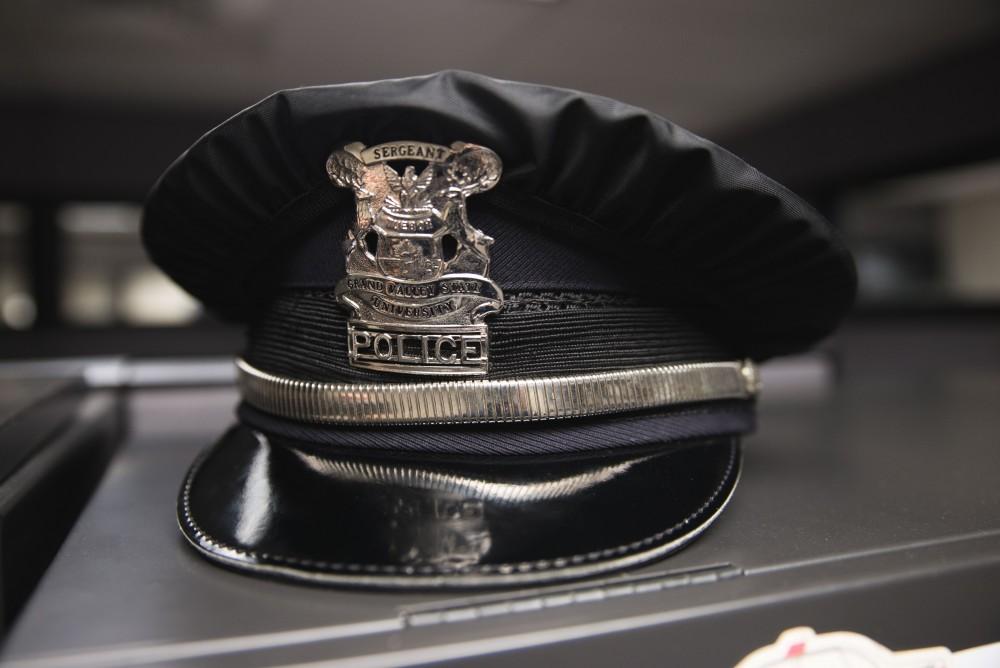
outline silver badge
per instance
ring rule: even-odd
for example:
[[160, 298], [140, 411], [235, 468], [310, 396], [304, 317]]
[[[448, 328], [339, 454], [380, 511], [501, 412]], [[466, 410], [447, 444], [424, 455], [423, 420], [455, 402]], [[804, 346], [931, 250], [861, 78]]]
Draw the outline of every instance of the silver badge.
[[[503, 301], [502, 290], [488, 278], [490, 238], [468, 223], [465, 197], [494, 188], [501, 175], [501, 160], [491, 149], [455, 141], [450, 147], [411, 141], [399, 141], [368, 147], [356, 142], [334, 152], [327, 161], [327, 171], [334, 184], [354, 190], [358, 217], [345, 242], [347, 276], [337, 284], [336, 298], [354, 311], [348, 325], [348, 355], [352, 366], [409, 374], [485, 375], [489, 366], [489, 337], [484, 318], [499, 311]], [[410, 164], [400, 173], [389, 165], [389, 161], [426, 162], [420, 173]]]

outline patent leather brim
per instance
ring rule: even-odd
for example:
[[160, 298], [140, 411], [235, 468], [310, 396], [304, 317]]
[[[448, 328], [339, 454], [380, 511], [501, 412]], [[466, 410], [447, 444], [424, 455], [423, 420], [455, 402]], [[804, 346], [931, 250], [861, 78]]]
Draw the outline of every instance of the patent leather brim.
[[739, 437], [729, 436], [588, 455], [535, 457], [471, 458], [344, 452], [270, 438], [245, 426], [235, 426], [194, 463], [183, 484], [177, 508], [183, 535], [206, 557], [240, 570], [318, 583], [376, 587], [464, 588], [543, 583], [579, 578], [642, 564], [670, 554], [701, 534], [716, 519], [731, 497], [740, 471]]

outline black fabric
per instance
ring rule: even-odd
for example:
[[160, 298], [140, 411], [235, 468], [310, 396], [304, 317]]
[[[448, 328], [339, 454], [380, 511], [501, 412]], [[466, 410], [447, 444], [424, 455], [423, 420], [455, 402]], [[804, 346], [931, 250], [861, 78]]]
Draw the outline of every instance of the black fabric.
[[[724, 345], [705, 334], [685, 313], [658, 306], [645, 306], [633, 298], [595, 293], [534, 292], [508, 294], [503, 311], [490, 319], [490, 368], [487, 378], [516, 378], [561, 373], [590, 373], [668, 363], [724, 360], [733, 357]], [[351, 367], [346, 355], [348, 315], [330, 291], [294, 290], [278, 295], [251, 326], [244, 358], [252, 365], [266, 372], [300, 380], [339, 382], [413, 382], [412, 377]]]
[[227, 433], [192, 466], [179, 495], [178, 518], [182, 533], [204, 556], [238, 570], [323, 584], [381, 587], [489, 587], [541, 583], [587, 576], [648, 562], [683, 546], [706, 528], [726, 504], [738, 479], [740, 460], [739, 440], [725, 437], [628, 449], [576, 457], [492, 458], [415, 457], [317, 450], [238, 426]]
[[323, 165], [331, 151], [355, 140], [372, 145], [389, 140], [410, 139], [447, 144], [456, 140], [476, 142], [496, 150], [505, 164], [500, 186], [477, 197], [520, 225], [544, 231], [551, 239], [566, 239], [593, 254], [631, 265], [640, 282], [663, 287], [664, 304], [683, 293], [708, 307], [707, 324], [736, 343], [736, 352], [760, 358], [801, 348], [830, 332], [851, 304], [856, 283], [852, 261], [825, 221], [808, 205], [731, 154], [651, 113], [613, 100], [567, 90], [500, 81], [464, 72], [444, 72], [424, 77], [283, 91], [236, 115], [197, 142], [162, 177], [148, 198], [142, 234], [152, 258], [183, 286], [216, 311], [233, 318], [249, 319], [261, 297], [282, 281], [282, 259], [312, 233], [353, 209], [353, 194], [330, 185]]
[[238, 409], [239, 421], [272, 436], [295, 440], [302, 447], [312, 447], [326, 453], [339, 452], [348, 449], [370, 452], [383, 451], [505, 456], [548, 455], [619, 449], [653, 444], [749, 433], [755, 426], [754, 404], [749, 401], [725, 401], [675, 407], [663, 410], [556, 421], [497, 425], [397, 426], [350, 427], [306, 424], [269, 415], [243, 402]]

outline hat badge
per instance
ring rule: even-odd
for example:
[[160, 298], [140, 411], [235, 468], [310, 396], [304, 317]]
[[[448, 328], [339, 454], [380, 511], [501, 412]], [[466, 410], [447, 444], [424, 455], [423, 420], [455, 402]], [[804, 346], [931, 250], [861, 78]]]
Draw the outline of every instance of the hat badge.
[[[503, 292], [488, 276], [492, 239], [469, 223], [465, 198], [495, 187], [503, 168], [495, 151], [459, 141], [448, 146], [412, 141], [397, 141], [369, 147], [354, 142], [330, 154], [326, 169], [334, 185], [354, 190], [357, 216], [344, 244], [346, 256], [346, 276], [337, 284], [336, 299], [353, 311], [348, 323], [348, 355], [351, 366], [405, 374], [481, 376], [487, 372], [489, 363], [489, 334], [485, 318], [501, 309]], [[388, 163], [390, 162], [427, 163], [420, 172], [410, 163], [400, 173]]]

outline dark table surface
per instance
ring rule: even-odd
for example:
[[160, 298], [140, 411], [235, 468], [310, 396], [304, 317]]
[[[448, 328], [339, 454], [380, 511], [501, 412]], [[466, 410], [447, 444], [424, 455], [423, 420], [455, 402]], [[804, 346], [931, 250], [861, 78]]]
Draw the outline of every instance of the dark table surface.
[[253, 578], [213, 566], [196, 555], [180, 538], [173, 510], [178, 486], [190, 461], [231, 423], [236, 394], [232, 387], [134, 390], [127, 399], [132, 427], [125, 443], [6, 642], [2, 657], [9, 666], [112, 666], [142, 664], [250, 666], [317, 662], [373, 666], [436, 661], [487, 664], [515, 661], [546, 666], [558, 660], [588, 665], [654, 661], [663, 665], [729, 665], [793, 625], [860, 631], [895, 649], [943, 644], [955, 650], [1000, 639], [1000, 371], [971, 364], [938, 368], [897, 366], [899, 372], [849, 370], [836, 380], [830, 366], [815, 358], [765, 369], [758, 433], [746, 440], [743, 478], [729, 509], [703, 538], [669, 559], [619, 575], [556, 587], [477, 594], [369, 592], [318, 588]]

